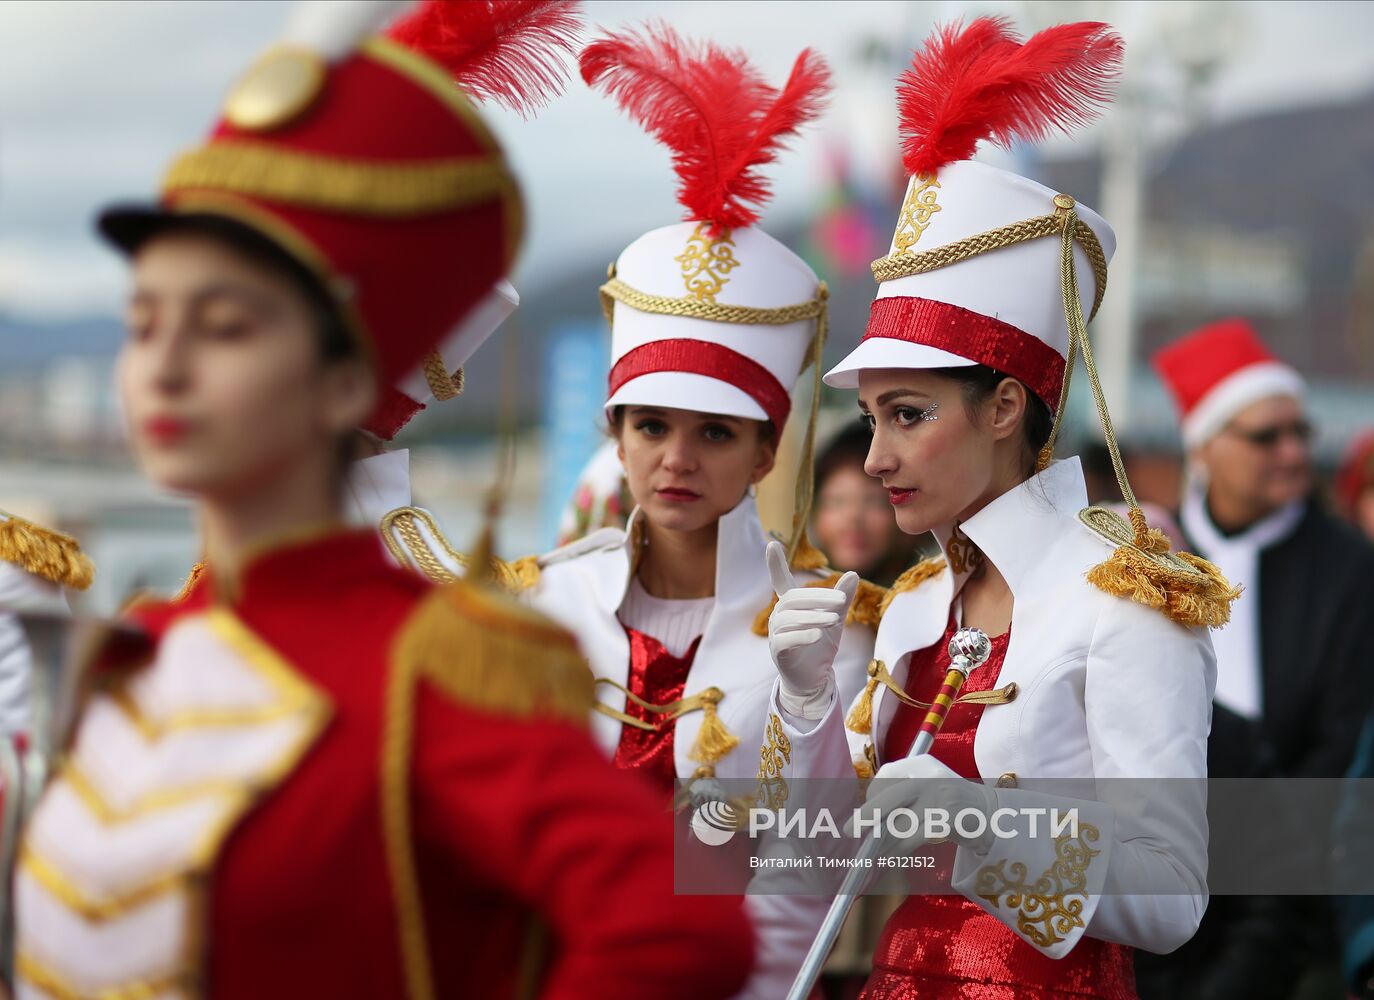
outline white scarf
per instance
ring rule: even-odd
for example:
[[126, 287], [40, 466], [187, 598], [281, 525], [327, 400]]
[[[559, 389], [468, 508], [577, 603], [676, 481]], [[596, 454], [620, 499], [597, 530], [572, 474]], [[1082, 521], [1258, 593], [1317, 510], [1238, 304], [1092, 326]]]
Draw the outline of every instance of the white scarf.
[[1243, 586], [1241, 596], [1232, 604], [1230, 624], [1211, 633], [1217, 659], [1216, 701], [1249, 719], [1258, 719], [1263, 712], [1259, 619], [1259, 562], [1261, 552], [1288, 537], [1301, 519], [1305, 505], [1302, 501], [1292, 503], [1267, 516], [1238, 534], [1227, 537], [1215, 526], [1207, 510], [1204, 490], [1191, 485], [1185, 496], [1181, 517], [1184, 530], [1203, 556], [1217, 565], [1232, 585]]

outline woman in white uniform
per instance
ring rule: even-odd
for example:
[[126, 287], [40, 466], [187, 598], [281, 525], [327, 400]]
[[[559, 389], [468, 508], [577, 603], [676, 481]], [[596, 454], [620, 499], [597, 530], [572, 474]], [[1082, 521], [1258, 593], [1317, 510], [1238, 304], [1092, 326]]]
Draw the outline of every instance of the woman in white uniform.
[[[581, 57], [583, 77], [618, 100], [622, 108], [673, 151], [687, 221], [646, 232], [621, 254], [601, 291], [614, 335], [606, 412], [635, 505], [626, 529], [605, 528], [524, 565], [528, 601], [575, 632], [597, 678], [599, 706], [592, 729], [619, 765], [638, 770], [665, 793], [704, 779], [754, 779], [760, 772], [760, 750], [773, 678], [765, 625], [773, 594], [763, 559], [767, 543], [753, 489], [771, 469], [790, 407], [789, 391], [806, 363], [817, 363], [823, 338], [826, 291], [800, 257], [754, 225], [767, 189], [756, 169], [772, 160], [781, 142], [817, 113], [828, 86], [828, 71], [814, 53], [803, 53], [781, 91], [767, 85], [741, 54], [687, 44], [663, 27], [644, 35], [612, 35], [589, 46]], [[823, 910], [824, 899], [750, 896], [761, 952], [749, 996], [777, 998], [791, 980]], [[853, 621], [844, 627], [833, 677], [842, 698], [863, 687], [873, 629]], [[849, 600], [859, 588], [858, 577], [830, 573], [794, 526], [792, 560], [806, 582], [837, 584]], [[874, 608], [879, 592], [864, 588], [865, 607]], [[805, 525], [806, 509], [799, 509], [794, 525]]]
[[[770, 621], [770, 640], [779, 674], [773, 709], [792, 752], [783, 774], [874, 776], [862, 813], [869, 821], [898, 807], [974, 812], [940, 849], [919, 831], [896, 846], [904, 854], [937, 855], [938, 891], [910, 895], [883, 930], [863, 997], [1048, 998], [1067, 994], [1118, 999], [1134, 997], [1130, 948], [1169, 952], [1193, 935], [1206, 902], [1205, 758], [1215, 661], [1205, 626], [1224, 624], [1234, 593], [1209, 563], [1171, 553], [1161, 535], [1148, 530], [1116, 462], [1133, 523], [1088, 506], [1078, 459], [1050, 460], [1073, 354], [1081, 349], [1104, 420], [1106, 416], [1083, 327], [1102, 299], [1114, 237], [1100, 216], [1034, 181], [969, 160], [978, 139], [1034, 138], [1093, 116], [1119, 61], [1121, 41], [1103, 24], [1061, 25], [1021, 43], [1000, 20], [984, 18], [935, 34], [898, 87], [910, 185], [889, 254], [873, 264], [880, 287], [862, 343], [825, 377], [829, 385], [858, 389], [858, 406], [874, 434], [865, 469], [887, 486], [899, 525], [910, 534], [933, 530], [943, 552], [899, 579], [880, 623], [871, 680], [852, 706], [827, 691], [838, 592], [794, 588], [776, 552], [769, 552], [780, 599]], [[982, 629], [991, 653], [969, 676], [929, 754], [909, 757], [915, 737], [950, 668], [949, 641], [959, 627]], [[1078, 826], [1054, 836], [1030, 809], [1077, 806]], [[1085, 779], [1067, 798], [1035, 788], [1039, 779]], [[1162, 786], [1108, 779], [1195, 779]]]

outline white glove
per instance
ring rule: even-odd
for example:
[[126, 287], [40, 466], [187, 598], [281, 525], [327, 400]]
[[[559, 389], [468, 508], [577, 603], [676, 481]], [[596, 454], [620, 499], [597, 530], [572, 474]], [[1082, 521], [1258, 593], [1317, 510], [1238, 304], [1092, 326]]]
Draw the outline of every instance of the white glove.
[[[981, 855], [987, 853], [996, 836], [989, 821], [997, 805], [996, 792], [982, 783], [964, 779], [934, 757], [924, 754], [891, 762], [881, 767], [868, 787], [866, 800], [857, 813], [870, 824], [900, 808], [913, 809], [921, 821], [913, 835], [905, 838], [890, 837], [886, 818], [879, 829], [885, 834], [884, 847], [892, 853], [910, 853], [934, 838], [926, 831], [926, 819], [932, 810], [944, 810], [950, 827], [948, 836], [939, 838], [950, 840]], [[963, 827], [967, 831], [979, 830], [978, 835], [964, 835], [955, 821], [961, 812], [982, 813], [982, 822], [972, 816], [965, 816]], [[853, 836], [857, 824], [851, 820], [846, 832]], [[865, 830], [872, 831], [875, 827], [867, 824]]]
[[770, 541], [766, 554], [772, 585], [778, 598], [769, 620], [769, 650], [780, 676], [779, 700], [784, 711], [801, 718], [818, 719], [824, 715], [834, 694], [833, 668], [848, 611], [858, 587], [859, 577], [855, 572], [847, 572], [833, 588], [797, 586], [788, 567], [785, 549], [778, 541]]

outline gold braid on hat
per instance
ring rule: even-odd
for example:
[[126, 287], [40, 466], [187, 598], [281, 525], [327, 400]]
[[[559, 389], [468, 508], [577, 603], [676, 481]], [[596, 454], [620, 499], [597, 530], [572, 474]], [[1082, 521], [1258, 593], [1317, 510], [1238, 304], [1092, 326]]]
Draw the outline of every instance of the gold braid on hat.
[[1173, 553], [1165, 534], [1150, 527], [1129, 482], [1097, 370], [1079, 295], [1074, 247], [1082, 247], [1093, 269], [1096, 287], [1091, 315], [1095, 316], [1106, 292], [1107, 264], [1101, 245], [1092, 229], [1077, 216], [1075, 199], [1061, 193], [1054, 197], [1055, 212], [977, 234], [936, 249], [914, 254], [902, 250], [875, 261], [871, 267], [878, 282], [921, 274], [1034, 239], [1057, 236], [1061, 244], [1060, 280], [1069, 341], [1062, 387], [1049, 438], [1037, 458], [1037, 473], [1049, 465], [1067, 404], [1076, 357], [1081, 353], [1118, 486], [1127, 504], [1129, 520], [1103, 507], [1088, 507], [1078, 517], [1090, 529], [1117, 547], [1110, 558], [1089, 570], [1088, 580], [1102, 590], [1162, 610], [1169, 618], [1189, 626], [1221, 627], [1230, 619], [1230, 605], [1239, 594], [1213, 564], [1187, 552]]
[[609, 324], [613, 325], [615, 303], [621, 303], [640, 312], [735, 324], [780, 326], [811, 319], [816, 321], [816, 330], [804, 361], [803, 371], [808, 364], [813, 368], [814, 382], [798, 475], [795, 486], [793, 522], [787, 549], [789, 561], [793, 561], [806, 544], [806, 525], [810, 515], [813, 493], [815, 434], [821, 390], [821, 361], [828, 329], [828, 286], [823, 280], [818, 283], [816, 297], [806, 302], [774, 308], [765, 308], [718, 303], [693, 296], [677, 297], [652, 295], [635, 289], [617, 277], [614, 262], [608, 268], [608, 280], [599, 289], [602, 310]]

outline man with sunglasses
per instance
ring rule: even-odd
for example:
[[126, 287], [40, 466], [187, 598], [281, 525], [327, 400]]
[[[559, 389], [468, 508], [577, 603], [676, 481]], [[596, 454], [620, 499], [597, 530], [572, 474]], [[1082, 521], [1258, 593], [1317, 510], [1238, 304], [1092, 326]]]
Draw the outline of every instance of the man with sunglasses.
[[[1197, 330], [1157, 353], [1153, 364], [1179, 407], [1189, 478], [1179, 518], [1192, 550], [1218, 564], [1229, 580], [1244, 587], [1227, 626], [1212, 633], [1218, 671], [1208, 760], [1211, 777], [1341, 777], [1351, 762], [1359, 730], [1374, 697], [1374, 587], [1374, 548], [1314, 500], [1305, 382], [1296, 370], [1275, 358], [1244, 319], [1226, 319]], [[1334, 994], [1334, 933], [1326, 900], [1318, 897], [1216, 896], [1197, 935], [1184, 949], [1138, 968], [1141, 998], [1264, 999], [1294, 995]]]
[[1364, 716], [1374, 698], [1374, 671], [1367, 658], [1374, 647], [1374, 549], [1314, 500], [1305, 382], [1296, 370], [1274, 357], [1245, 320], [1227, 319], [1201, 328], [1157, 353], [1153, 364], [1178, 405], [1190, 469], [1180, 519], [1194, 551], [1217, 563], [1230, 580], [1246, 590], [1233, 606], [1231, 624], [1213, 634], [1218, 660], [1217, 703], [1254, 723], [1279, 775], [1336, 778], [1346, 773]]

